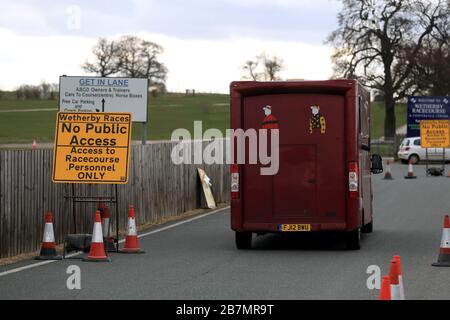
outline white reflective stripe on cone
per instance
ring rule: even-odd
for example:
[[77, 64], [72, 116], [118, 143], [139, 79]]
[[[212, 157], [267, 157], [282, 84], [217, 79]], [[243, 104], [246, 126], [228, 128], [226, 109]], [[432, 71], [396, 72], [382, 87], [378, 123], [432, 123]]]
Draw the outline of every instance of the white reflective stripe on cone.
[[101, 223], [96, 222], [94, 225], [94, 230], [92, 238], [92, 243], [103, 243], [103, 241], [102, 228]]
[[450, 248], [450, 229], [448, 228], [443, 228], [442, 236], [441, 241], [441, 248]]
[[401, 300], [401, 296], [400, 291], [401, 293], [400, 286], [401, 285], [392, 285], [392, 283], [390, 287], [391, 295], [391, 300]]
[[399, 275], [399, 279], [400, 293], [400, 298], [401, 300], [405, 300], [404, 287], [403, 283], [403, 279], [402, 275]]
[[413, 168], [412, 164], [409, 164], [408, 170], [411, 174], [413, 172]]
[[137, 232], [136, 228], [135, 219], [133, 218], [129, 218], [128, 227], [128, 236], [137, 236]]
[[111, 219], [107, 218], [104, 218], [103, 221], [103, 227], [102, 231], [104, 236], [107, 237], [109, 235], [108, 230], [109, 226], [110, 228], [109, 220]]
[[46, 223], [45, 225], [43, 238], [43, 242], [50, 243], [54, 243], [55, 241], [54, 235], [53, 224], [51, 223]]

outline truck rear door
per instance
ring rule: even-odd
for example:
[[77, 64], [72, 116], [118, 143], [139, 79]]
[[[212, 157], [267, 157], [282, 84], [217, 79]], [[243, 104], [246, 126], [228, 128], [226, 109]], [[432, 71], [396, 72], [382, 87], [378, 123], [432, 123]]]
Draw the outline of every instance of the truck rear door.
[[253, 95], [245, 97], [243, 103], [243, 129], [262, 128], [266, 116], [263, 110], [264, 106], [271, 106], [271, 119], [278, 123], [280, 140], [279, 157], [279, 172], [272, 176], [261, 176], [260, 165], [242, 165], [243, 183], [243, 200], [244, 223], [340, 223], [345, 222], [346, 176], [344, 129], [345, 125], [344, 116], [344, 97], [339, 95], [315, 94], [290, 94]]

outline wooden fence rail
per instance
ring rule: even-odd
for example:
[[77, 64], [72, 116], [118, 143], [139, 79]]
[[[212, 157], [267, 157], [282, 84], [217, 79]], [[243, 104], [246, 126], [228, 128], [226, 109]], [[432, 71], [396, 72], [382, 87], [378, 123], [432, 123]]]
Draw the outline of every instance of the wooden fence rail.
[[[44, 216], [47, 210], [52, 210], [54, 217], [55, 241], [60, 244], [64, 233], [73, 230], [72, 207], [70, 202], [63, 197], [71, 192], [71, 184], [55, 184], [51, 182], [53, 150], [47, 150], [0, 150], [0, 258], [4, 258], [35, 251], [40, 247], [44, 225]], [[197, 172], [198, 166], [205, 169], [213, 184], [213, 193], [217, 203], [229, 202], [229, 167], [225, 164], [200, 165], [192, 164], [174, 165], [171, 160], [171, 154], [174, 142], [163, 142], [131, 147], [131, 155], [129, 184], [118, 186], [119, 213], [119, 229], [123, 230], [126, 226], [128, 205], [132, 204], [136, 207], [138, 225], [158, 223], [199, 207], [201, 192]], [[76, 208], [77, 233], [91, 233], [96, 203], [77, 203]], [[113, 186], [109, 185], [74, 184], [76, 196], [104, 196], [113, 195]], [[203, 148], [208, 143], [203, 142]]]

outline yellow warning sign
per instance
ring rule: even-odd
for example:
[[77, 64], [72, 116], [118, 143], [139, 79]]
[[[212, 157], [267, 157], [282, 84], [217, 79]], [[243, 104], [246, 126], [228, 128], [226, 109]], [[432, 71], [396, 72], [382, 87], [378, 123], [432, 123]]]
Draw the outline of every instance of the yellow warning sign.
[[129, 159], [130, 155], [129, 148], [131, 136], [131, 113], [75, 113], [59, 112], [57, 115], [53, 164], [53, 183], [84, 183], [107, 184], [124, 184], [128, 183]]
[[420, 123], [421, 147], [424, 148], [445, 148], [450, 147], [450, 124], [449, 120], [421, 120]]

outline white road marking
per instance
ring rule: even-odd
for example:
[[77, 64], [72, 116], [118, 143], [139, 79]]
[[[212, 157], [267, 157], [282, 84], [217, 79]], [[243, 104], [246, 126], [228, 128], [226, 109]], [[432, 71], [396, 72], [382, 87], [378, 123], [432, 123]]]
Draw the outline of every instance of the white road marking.
[[[193, 221], [207, 217], [211, 215], [230, 208], [230, 206], [227, 206], [195, 217], [169, 225], [169, 226], [164, 227], [139, 235], [138, 238], [144, 237], [164, 231]], [[47, 260], [17, 268], [5, 271], [0, 273], [0, 277], [19, 272], [33, 268], [53, 263], [61, 260]], [[70, 258], [83, 254], [81, 252], [71, 254], [67, 255], [66, 254], [66, 258]], [[125, 239], [123, 239], [118, 242], [121, 243], [125, 242]]]
[[[45, 260], [47, 261], [43, 261], [36, 263], [32, 264], [17, 268], [5, 271], [0, 273], [0, 277], [3, 276], [22, 271], [40, 266], [52, 263], [61, 260]], [[75, 253], [67, 255], [66, 254], [66, 258], [69, 258], [82, 254], [81, 252], [79, 253]]]
[[[191, 218], [190, 219], [179, 222], [153, 231], [139, 235], [138, 238], [144, 237], [149, 235], [164, 231], [181, 225], [187, 223], [206, 217], [221, 211], [230, 208], [229, 206], [223, 208], [215, 210], [205, 214]], [[123, 241], [125, 240], [120, 240]]]

